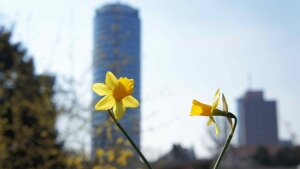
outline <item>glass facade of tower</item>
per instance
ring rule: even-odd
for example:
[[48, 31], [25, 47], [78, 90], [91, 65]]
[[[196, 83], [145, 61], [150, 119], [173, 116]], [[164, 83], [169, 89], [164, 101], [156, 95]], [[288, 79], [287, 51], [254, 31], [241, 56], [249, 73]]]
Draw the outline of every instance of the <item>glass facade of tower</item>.
[[273, 145], [279, 145], [278, 133], [277, 120], [276, 101], [268, 101], [264, 100], [262, 91], [248, 91], [243, 97], [238, 100], [238, 117], [239, 121], [238, 125], [239, 141], [240, 146], [244, 146]]
[[[111, 71], [118, 77], [127, 77], [135, 80], [135, 86], [133, 96], [139, 100], [140, 100], [141, 77], [140, 72], [140, 47], [141, 43], [140, 32], [140, 22], [138, 10], [135, 9], [123, 4], [109, 4], [102, 7], [97, 10], [94, 20], [94, 34], [93, 65], [93, 83], [100, 82], [104, 82], [106, 73], [107, 71]], [[103, 131], [106, 121], [110, 118], [107, 112], [94, 111], [92, 117], [92, 123], [94, 131], [92, 137], [92, 156], [93, 158], [97, 147], [104, 148], [110, 144]], [[140, 107], [137, 108], [133, 109], [128, 108], [125, 115], [120, 122], [138, 146], [140, 143]], [[123, 137], [121, 132], [116, 130], [112, 130], [112, 138]], [[101, 98], [95, 94], [93, 94], [93, 103], [96, 103]], [[112, 127], [112, 125], [107, 127]]]

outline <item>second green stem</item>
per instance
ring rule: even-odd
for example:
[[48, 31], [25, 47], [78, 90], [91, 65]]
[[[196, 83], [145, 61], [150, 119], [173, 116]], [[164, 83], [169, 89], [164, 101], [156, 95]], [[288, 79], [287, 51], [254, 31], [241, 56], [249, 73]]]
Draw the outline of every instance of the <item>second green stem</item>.
[[116, 124], [117, 126], [126, 137], [131, 144], [139, 155], [144, 162], [145, 164], [148, 168], [148, 169], [152, 169], [152, 168], [147, 160], [139, 149], [135, 144], [133, 141], [121, 125], [116, 119], [112, 111], [109, 109], [108, 111], [111, 117]]

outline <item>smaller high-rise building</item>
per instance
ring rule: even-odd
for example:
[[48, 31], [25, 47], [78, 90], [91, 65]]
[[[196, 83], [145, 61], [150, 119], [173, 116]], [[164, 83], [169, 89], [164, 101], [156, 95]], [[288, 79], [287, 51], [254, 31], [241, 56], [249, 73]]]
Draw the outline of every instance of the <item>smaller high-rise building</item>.
[[278, 145], [279, 143], [278, 135], [277, 118], [276, 101], [268, 101], [264, 99], [262, 91], [247, 91], [244, 96], [238, 99], [238, 117], [239, 121], [238, 126], [239, 142], [240, 146], [248, 146], [269, 145]]

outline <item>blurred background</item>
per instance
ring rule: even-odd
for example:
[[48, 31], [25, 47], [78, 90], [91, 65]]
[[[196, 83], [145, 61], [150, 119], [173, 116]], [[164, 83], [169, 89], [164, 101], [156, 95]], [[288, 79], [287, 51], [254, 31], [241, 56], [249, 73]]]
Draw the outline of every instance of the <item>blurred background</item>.
[[126, 140], [114, 126], [105, 112], [94, 111], [94, 104], [101, 98], [92, 93], [91, 85], [96, 82], [104, 82], [106, 71], [112, 71], [117, 77], [124, 76], [135, 79], [135, 87], [134, 96], [140, 100], [141, 106], [137, 109], [129, 109], [121, 123], [129, 133], [155, 168], [211, 168], [228, 134], [229, 127], [223, 119], [216, 119], [222, 131], [219, 137], [214, 136], [214, 127], [206, 127], [207, 117], [189, 117], [192, 100], [195, 99], [211, 105], [214, 93], [219, 87], [226, 96], [230, 111], [238, 116], [239, 122], [232, 145], [222, 164], [221, 168], [296, 168], [300, 161], [299, 115], [298, 102], [300, 78], [299, 74], [300, 52], [300, 2], [295, 0], [278, 2], [270, 1], [202, 1], [198, 0], [184, 1], [159, 0], [148, 1], [126, 0], [122, 1], [102, 0], [85, 1], [81, 0], [42, 1], [34, 0], [0, 0], [0, 135], [0, 168], [145, 168]]

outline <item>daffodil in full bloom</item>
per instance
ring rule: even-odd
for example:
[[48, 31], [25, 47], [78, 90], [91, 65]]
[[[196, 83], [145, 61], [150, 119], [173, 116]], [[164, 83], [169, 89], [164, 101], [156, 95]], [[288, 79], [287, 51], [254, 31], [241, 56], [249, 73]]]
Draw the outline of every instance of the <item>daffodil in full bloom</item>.
[[[217, 108], [220, 101], [220, 90], [218, 89], [214, 96], [213, 102], [212, 106], [196, 101], [198, 100], [193, 100], [192, 107], [190, 114], [190, 116], [208, 116], [209, 118], [209, 122], [208, 120], [207, 125], [209, 125], [212, 123], [214, 123], [216, 128], [215, 129], [217, 135], [219, 134], [219, 130], [218, 126], [215, 121], [213, 116], [226, 116], [226, 115], [228, 112], [228, 108], [226, 100], [224, 96], [225, 95], [222, 95], [223, 107], [224, 111], [218, 110]], [[230, 118], [228, 118], [229, 121], [231, 126], [232, 126], [232, 122]]]
[[134, 88], [134, 81], [133, 79], [129, 79], [125, 77], [120, 77], [118, 80], [113, 73], [108, 71], [106, 74], [105, 83], [95, 83], [92, 87], [94, 92], [101, 96], [105, 96], [97, 103], [96, 102], [95, 109], [98, 110], [108, 110], [112, 108], [113, 108], [114, 115], [117, 120], [120, 120], [123, 116], [126, 110], [126, 107], [133, 108], [137, 107], [139, 106], [139, 102], [132, 95]]

